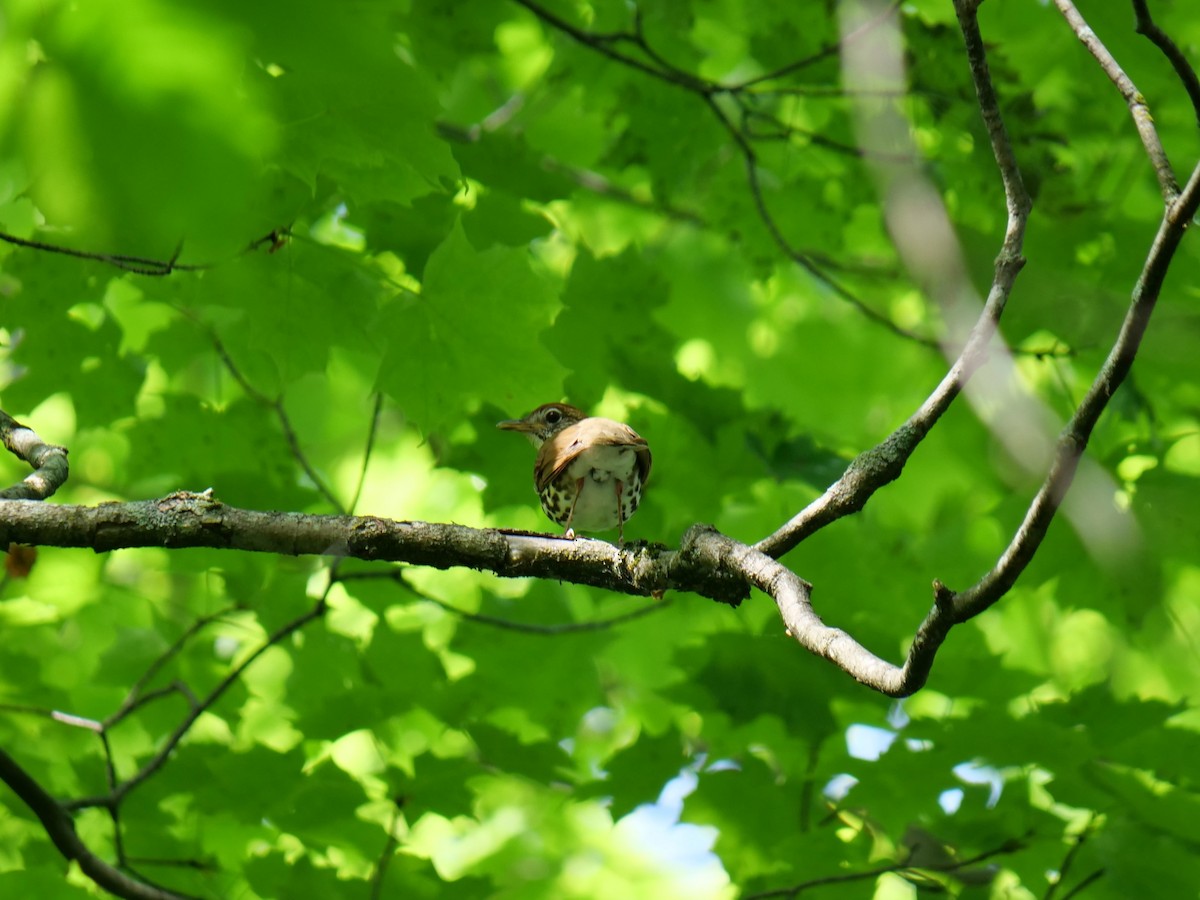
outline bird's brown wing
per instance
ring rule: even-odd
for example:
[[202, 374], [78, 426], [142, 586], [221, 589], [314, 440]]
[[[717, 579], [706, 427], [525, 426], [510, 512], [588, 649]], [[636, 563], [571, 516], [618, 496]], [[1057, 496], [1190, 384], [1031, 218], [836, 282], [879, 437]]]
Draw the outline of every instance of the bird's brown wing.
[[540, 494], [585, 448], [584, 436], [579, 431], [580, 422], [564, 429], [543, 443], [536, 457], [534, 472], [536, 489]]
[[626, 424], [614, 422], [612, 424], [619, 427], [619, 431], [614, 432], [612, 439], [599, 440], [595, 443], [608, 444], [628, 445], [635, 450], [637, 457], [636, 463], [643, 485], [648, 479], [652, 461], [652, 457], [647, 441]]
[[590, 417], [565, 428], [542, 445], [535, 463], [535, 482], [539, 492], [556, 478], [587, 448], [593, 446], [630, 446], [637, 454], [637, 465], [644, 483], [648, 477], [652, 460], [647, 442], [630, 427], [622, 423], [598, 417]]

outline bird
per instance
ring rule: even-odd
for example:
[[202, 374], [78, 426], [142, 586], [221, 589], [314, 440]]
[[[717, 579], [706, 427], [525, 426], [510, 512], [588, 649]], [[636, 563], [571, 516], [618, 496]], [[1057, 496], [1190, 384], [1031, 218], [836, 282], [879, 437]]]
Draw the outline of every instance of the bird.
[[623, 544], [623, 525], [638, 508], [651, 467], [652, 458], [648, 443], [629, 426], [611, 419], [590, 416], [566, 403], [546, 403], [520, 418], [501, 421], [497, 428], [525, 434], [537, 451], [534, 469], [534, 482], [543, 510], [552, 521], [564, 527], [566, 539], [575, 539], [575, 529], [588, 532], [607, 531], [617, 526], [619, 542]]

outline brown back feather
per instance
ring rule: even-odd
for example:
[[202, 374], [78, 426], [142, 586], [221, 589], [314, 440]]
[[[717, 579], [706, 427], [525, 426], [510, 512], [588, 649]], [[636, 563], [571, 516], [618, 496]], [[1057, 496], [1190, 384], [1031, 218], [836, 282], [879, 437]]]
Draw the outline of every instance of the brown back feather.
[[590, 417], [563, 429], [542, 445], [535, 463], [535, 483], [539, 492], [555, 479], [589, 446], [629, 446], [635, 450], [637, 466], [644, 484], [648, 478], [652, 462], [652, 457], [647, 442], [629, 426], [609, 419]]

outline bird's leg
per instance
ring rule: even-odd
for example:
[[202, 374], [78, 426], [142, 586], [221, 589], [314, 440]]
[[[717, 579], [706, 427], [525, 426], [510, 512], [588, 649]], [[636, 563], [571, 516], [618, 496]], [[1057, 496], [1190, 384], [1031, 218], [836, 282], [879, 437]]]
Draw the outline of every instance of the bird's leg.
[[616, 497], [618, 520], [618, 535], [619, 545], [623, 546], [624, 541], [623, 536], [623, 525], [624, 519], [621, 498], [623, 487], [623, 483], [618, 479], [614, 479]]
[[568, 514], [566, 522], [566, 529], [564, 537], [569, 540], [574, 540], [575, 534], [571, 525], [575, 506], [582, 492], [585, 480], [583, 477], [576, 479], [576, 488]]

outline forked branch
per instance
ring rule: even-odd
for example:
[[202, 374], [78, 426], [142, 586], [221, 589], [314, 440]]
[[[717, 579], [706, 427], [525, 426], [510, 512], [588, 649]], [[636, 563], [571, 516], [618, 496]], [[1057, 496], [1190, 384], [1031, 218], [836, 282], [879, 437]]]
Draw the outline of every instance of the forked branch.
[[977, 97], [1004, 188], [1007, 212], [1006, 229], [986, 302], [964, 346], [937, 387], [914, 414], [880, 444], [856, 458], [837, 482], [780, 528], [756, 544], [754, 548], [775, 558], [782, 556], [812, 534], [836, 520], [861, 510], [874, 492], [898, 478], [911, 455], [957, 397], [985, 357], [1017, 278], [1025, 262], [1022, 254], [1027, 221], [1032, 205], [1003, 121], [975, 12], [978, 3], [961, 0], [955, 3]]
[[1074, 478], [1079, 462], [1098, 419], [1117, 389], [1125, 380], [1136, 356], [1168, 271], [1185, 229], [1200, 208], [1200, 167], [1198, 163], [1181, 194], [1168, 206], [1133, 294], [1133, 298], [1115, 343], [1083, 400], [1060, 436], [1051, 468], [1012, 540], [993, 568], [977, 583], [954, 597], [955, 619], [961, 621], [978, 614], [1006, 593], [1033, 557]]
[[1132, 0], [1136, 18], [1136, 31], [1146, 37], [1162, 51], [1175, 70], [1190, 98], [1199, 125], [1200, 123], [1200, 80], [1194, 67], [1171, 37], [1155, 22], [1149, 10], [1146, 0]]
[[76, 832], [71, 818], [63, 807], [27, 772], [4, 750], [0, 748], [0, 780], [7, 784], [36, 816], [63, 857], [78, 864], [81, 870], [101, 887], [115, 896], [132, 900], [195, 900], [187, 895], [163, 890], [136, 880], [93, 854]]
[[1169, 204], [1180, 191], [1165, 150], [1158, 135], [1147, 102], [1126, 73], [1070, 0], [1054, 0], [1055, 5], [1066, 20], [1078, 39], [1097, 61], [1101, 68], [1117, 88], [1125, 100], [1146, 152], [1153, 166], [1165, 201]]
[[66, 448], [45, 443], [34, 431], [0, 410], [0, 440], [9, 451], [32, 466], [36, 470], [17, 484], [0, 491], [0, 499], [27, 500], [42, 500], [52, 495], [66, 482], [69, 471]]

